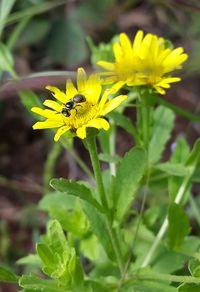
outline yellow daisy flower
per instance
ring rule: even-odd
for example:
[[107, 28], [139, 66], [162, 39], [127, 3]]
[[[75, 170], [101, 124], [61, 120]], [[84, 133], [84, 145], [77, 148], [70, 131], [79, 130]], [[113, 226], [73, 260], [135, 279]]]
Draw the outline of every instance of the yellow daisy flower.
[[104, 73], [106, 83], [111, 83], [119, 81], [122, 81], [129, 86], [146, 85], [153, 87], [158, 92], [161, 94], [165, 94], [165, 89], [169, 88], [171, 83], [180, 81], [180, 78], [176, 77], [172, 77], [168, 74], [176, 69], [180, 69], [182, 64], [188, 58], [187, 54], [183, 53], [183, 48], [180, 47], [175, 49], [170, 48], [166, 48], [166, 43], [165, 39], [157, 37], [158, 36], [149, 33], [144, 36], [143, 31], [138, 31], [132, 44], [126, 33], [120, 33], [120, 42], [114, 44], [113, 48], [115, 59], [115, 63], [100, 61], [96, 63], [108, 71]]
[[65, 93], [53, 86], [46, 86], [46, 89], [50, 90], [56, 101], [46, 99], [43, 104], [49, 109], [42, 109], [38, 107], [34, 107], [30, 110], [46, 118], [46, 120], [41, 122], [37, 122], [33, 125], [33, 129], [59, 128], [58, 129], [54, 137], [54, 141], [58, 141], [61, 135], [70, 130], [81, 139], [86, 138], [86, 128], [90, 127], [100, 129], [109, 130], [109, 122], [103, 117], [120, 105], [128, 96], [120, 95], [108, 101], [109, 94], [115, 94], [122, 84], [118, 84], [102, 92], [102, 82], [98, 74], [93, 74], [88, 78], [83, 68], [79, 68], [77, 75], [77, 89], [73, 84], [71, 80], [66, 81], [66, 91]]

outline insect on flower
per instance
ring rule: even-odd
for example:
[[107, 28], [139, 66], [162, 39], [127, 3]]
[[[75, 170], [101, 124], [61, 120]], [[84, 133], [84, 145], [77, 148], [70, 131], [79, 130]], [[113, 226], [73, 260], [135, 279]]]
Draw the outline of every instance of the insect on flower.
[[54, 86], [46, 86], [46, 89], [50, 91], [53, 96], [56, 100], [46, 99], [43, 104], [48, 108], [34, 107], [30, 110], [37, 114], [47, 119], [46, 120], [37, 122], [33, 125], [33, 129], [37, 129], [58, 128], [53, 140], [58, 141], [63, 134], [68, 131], [72, 132], [76, 136], [82, 139], [85, 139], [87, 135], [87, 128], [92, 128], [108, 130], [110, 126], [108, 121], [103, 117], [119, 106], [127, 97], [126, 95], [120, 95], [110, 99], [110, 96], [116, 93], [121, 88], [121, 84], [115, 85], [108, 89], [103, 89], [101, 80], [99, 74], [95, 73], [87, 77], [87, 76], [83, 68], [79, 68], [77, 74], [77, 86], [74, 86], [73, 82], [69, 78], [66, 83], [66, 91], [64, 92]]
[[76, 107], [78, 106], [82, 106], [78, 103], [81, 103], [85, 101], [86, 101], [86, 100], [85, 96], [81, 94], [78, 94], [74, 96], [72, 100], [68, 101], [65, 105], [65, 106], [62, 110], [62, 114], [67, 117], [68, 117], [72, 114], [69, 112], [73, 109], [75, 109], [75, 110], [77, 114], [77, 110]]

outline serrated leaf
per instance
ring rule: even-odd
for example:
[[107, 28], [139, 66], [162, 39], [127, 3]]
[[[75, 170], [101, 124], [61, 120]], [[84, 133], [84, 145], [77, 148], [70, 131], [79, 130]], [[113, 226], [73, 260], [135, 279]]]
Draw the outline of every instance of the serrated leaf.
[[149, 144], [149, 159], [152, 164], [154, 164], [159, 161], [165, 148], [165, 146], [169, 139], [174, 125], [174, 120], [175, 116], [173, 112], [169, 109], [166, 108], [162, 106], [160, 106], [155, 110], [154, 115], [154, 120], [153, 135]]
[[62, 179], [53, 179], [50, 181], [50, 185], [56, 190], [60, 192], [63, 192], [69, 195], [70, 195], [81, 198], [82, 200], [86, 201], [97, 208], [100, 211], [102, 211], [102, 207], [92, 195], [92, 193], [90, 189], [84, 185], [74, 181], [70, 181], [66, 179], [60, 178]]
[[123, 159], [118, 166], [116, 176], [114, 179], [112, 191], [113, 207], [115, 212], [114, 216], [115, 216], [117, 220], [121, 221], [123, 217], [134, 198], [135, 193], [138, 187], [140, 181], [145, 172], [147, 164], [147, 158], [145, 150], [139, 147], [135, 147], [130, 150], [126, 154]]
[[169, 224], [168, 231], [168, 244], [170, 249], [177, 249], [181, 246], [186, 235], [188, 235], [190, 231], [189, 220], [187, 215], [181, 206], [175, 203], [171, 203], [168, 213], [168, 220]]
[[18, 276], [16, 275], [12, 272], [2, 266], [0, 266], [0, 282], [4, 282], [17, 283], [18, 281]]
[[178, 287], [178, 292], [199, 292], [200, 290], [200, 285], [196, 284], [182, 284], [182, 285]]
[[24, 291], [28, 291], [33, 290], [39, 292], [66, 292], [66, 288], [61, 288], [59, 282], [53, 280], [41, 279], [35, 276], [30, 275], [28, 276], [23, 275], [19, 280], [19, 286], [25, 289]]

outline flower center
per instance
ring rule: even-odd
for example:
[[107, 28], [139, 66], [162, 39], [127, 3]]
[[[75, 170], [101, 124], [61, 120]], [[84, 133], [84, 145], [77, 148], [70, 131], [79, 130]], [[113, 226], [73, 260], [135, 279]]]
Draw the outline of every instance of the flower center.
[[68, 124], [72, 129], [76, 129], [86, 124], [91, 120], [97, 116], [98, 110], [98, 105], [89, 103], [89, 102], [86, 101], [79, 104], [75, 104], [73, 108], [70, 111], [70, 116], [64, 117], [64, 122], [67, 126]]

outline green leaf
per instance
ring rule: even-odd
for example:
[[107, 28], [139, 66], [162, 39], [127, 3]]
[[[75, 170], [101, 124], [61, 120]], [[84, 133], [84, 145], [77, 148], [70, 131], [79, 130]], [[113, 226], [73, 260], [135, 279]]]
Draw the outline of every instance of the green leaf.
[[[174, 144], [175, 148], [173, 150], [172, 157], [171, 155], [170, 161], [173, 163], [178, 163], [184, 166], [185, 168], [185, 162], [189, 155], [190, 151], [190, 150], [189, 146], [187, 142], [183, 137], [179, 137]], [[179, 177], [175, 176], [170, 176], [168, 180], [168, 181], [169, 196], [172, 203], [175, 199], [177, 193], [181, 184], [183, 179]], [[186, 196], [188, 197], [189, 195], [188, 190]]]
[[115, 260], [114, 259], [113, 249], [111, 243], [111, 238], [107, 227], [107, 223], [102, 215], [98, 212], [96, 208], [86, 202], [84, 204], [84, 211], [90, 223], [92, 229], [94, 233], [97, 237], [101, 243], [104, 248], [104, 249], [108, 256], [111, 260]]
[[76, 256], [74, 248], [70, 248], [68, 244], [60, 223], [56, 220], [52, 220], [48, 223], [47, 230], [47, 235], [42, 237], [42, 243], [37, 244], [37, 252], [42, 261], [43, 269], [44, 273], [53, 278], [58, 279], [64, 285], [68, 284], [73, 274], [75, 268], [76, 260]]
[[38, 18], [39, 19], [35, 19], [31, 20], [22, 33], [18, 39], [14, 46], [15, 48], [19, 48], [37, 43], [43, 39], [46, 36], [50, 29], [50, 22], [44, 19]]
[[178, 292], [199, 292], [200, 290], [200, 285], [196, 284], [182, 284], [182, 285], [178, 287]]
[[1, 0], [0, 5], [0, 35], [3, 29], [5, 24], [4, 22], [11, 11], [13, 6], [15, 2], [15, 0]]
[[25, 90], [18, 92], [20, 99], [22, 103], [25, 107], [32, 115], [34, 117], [38, 120], [38, 119], [42, 119], [37, 115], [32, 112], [31, 113], [31, 108], [36, 106], [41, 107], [42, 107], [42, 104], [40, 100], [37, 95], [33, 92], [29, 90]]
[[174, 144], [173, 145], [173, 150], [172, 155], [170, 159], [171, 162], [176, 163], [181, 163], [183, 164], [186, 160], [189, 155], [190, 151], [190, 148], [187, 142], [184, 137], [178, 137]]
[[100, 253], [98, 240], [96, 236], [92, 234], [91, 236], [81, 240], [80, 247], [80, 249], [84, 256], [91, 260], [92, 261], [96, 260], [99, 256], [99, 252]]
[[4, 282], [17, 283], [18, 281], [18, 276], [16, 275], [12, 272], [2, 266], [0, 266], [0, 282]]
[[189, 156], [187, 160], [186, 161], [185, 165], [188, 166], [195, 168], [200, 164], [200, 138], [198, 139], [197, 139]]
[[117, 155], [113, 156], [107, 153], [100, 153], [98, 156], [101, 161], [108, 162], [117, 163], [121, 161], [121, 157]]
[[196, 277], [200, 277], [200, 261], [196, 259], [192, 259], [189, 261], [188, 268], [192, 276]]
[[169, 139], [174, 125], [174, 120], [175, 116], [173, 112], [170, 110], [162, 106], [160, 106], [155, 110], [154, 115], [154, 120], [153, 135], [149, 144], [149, 158], [151, 163], [154, 164], [159, 161], [165, 148], [165, 146]]
[[170, 249], [177, 249], [181, 246], [186, 235], [188, 235], [190, 231], [189, 220], [187, 215], [181, 206], [175, 203], [171, 203], [168, 213], [168, 220], [169, 224], [168, 231], [168, 244]]
[[84, 185], [74, 181], [70, 181], [66, 179], [61, 178], [59, 179], [53, 179], [50, 181], [50, 185], [57, 191], [66, 193], [66, 194], [78, 197], [94, 206], [100, 211], [102, 211], [102, 207], [92, 195], [92, 193], [90, 189]]
[[175, 292], [177, 291], [175, 287], [168, 285], [164, 283], [159, 282], [159, 278], [158, 281], [146, 281], [142, 280], [138, 281], [134, 281], [136, 282], [131, 284], [133, 285], [129, 285], [130, 290], [128, 290], [128, 291], [133, 292], [131, 291], [138, 292]]
[[48, 52], [53, 61], [72, 67], [82, 62], [86, 59], [88, 54], [87, 50], [83, 31], [76, 18], [72, 14], [68, 15], [66, 19], [55, 22], [53, 26], [49, 37], [48, 46]]
[[176, 176], [185, 176], [189, 174], [190, 173], [189, 168], [185, 167], [183, 164], [167, 162], [165, 163], [158, 164], [153, 167], [156, 169], [158, 169], [169, 174], [169, 175]]
[[125, 130], [133, 137], [137, 136], [136, 135], [136, 131], [134, 127], [130, 118], [125, 116], [122, 114], [116, 111], [114, 113], [113, 111], [110, 115], [114, 121], [116, 125], [121, 127]]
[[26, 256], [21, 258], [18, 260], [17, 260], [16, 264], [19, 265], [28, 265], [38, 267], [42, 266], [41, 265], [41, 261], [38, 255], [34, 254], [30, 254]]
[[13, 71], [14, 61], [12, 56], [11, 53], [7, 47], [7, 46], [2, 43], [0, 43], [0, 69], [3, 71], [7, 71], [11, 73], [12, 76]]
[[141, 147], [135, 147], [130, 150], [126, 154], [123, 159], [118, 166], [116, 176], [113, 182], [112, 194], [113, 202], [113, 207], [115, 212], [115, 216], [120, 222], [134, 198], [135, 193], [138, 187], [140, 181], [144, 174], [146, 169], [147, 161], [146, 152]]
[[30, 275], [28, 276], [23, 275], [19, 280], [19, 286], [25, 289], [24, 291], [29, 291], [46, 292], [66, 292], [66, 288], [61, 288], [58, 281], [49, 280], [45, 279], [41, 279], [35, 276]]

